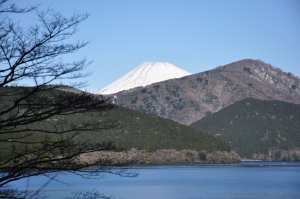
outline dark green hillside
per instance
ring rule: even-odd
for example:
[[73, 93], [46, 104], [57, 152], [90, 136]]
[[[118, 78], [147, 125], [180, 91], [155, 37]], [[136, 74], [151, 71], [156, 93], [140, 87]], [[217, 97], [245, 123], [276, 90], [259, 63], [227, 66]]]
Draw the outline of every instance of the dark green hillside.
[[216, 139], [213, 137], [199, 132], [189, 127], [177, 123], [173, 121], [155, 116], [142, 113], [124, 108], [117, 107], [100, 115], [92, 112], [73, 117], [84, 118], [96, 118], [104, 121], [108, 119], [114, 120], [118, 126], [114, 129], [104, 130], [101, 132], [84, 133], [79, 136], [79, 141], [90, 142], [112, 141], [119, 149], [129, 150], [133, 148], [140, 150], [154, 151], [160, 149], [175, 149], [179, 150], [186, 149], [203, 150], [214, 151], [219, 150], [224, 151], [228, 151], [229, 147], [220, 140]]
[[266, 101], [254, 99], [246, 99], [233, 104], [218, 112], [208, 116], [192, 124], [191, 127], [202, 131], [216, 137], [220, 138], [229, 144], [233, 150], [234, 150], [244, 157], [251, 158], [267, 158], [276, 159], [276, 156], [282, 155], [281, 151], [289, 151], [300, 148], [300, 105], [293, 104], [279, 101]]
[[[198, 151], [202, 150], [213, 151], [228, 151], [230, 150], [229, 146], [222, 141], [206, 134], [197, 131], [192, 128], [182, 125], [170, 120], [161, 118], [157, 116], [149, 115], [124, 108], [115, 107], [101, 112], [95, 110], [91, 110], [87, 112], [68, 115], [53, 116], [45, 121], [37, 122], [29, 126], [36, 129], [50, 130], [54, 128], [54, 125], [60, 124], [59, 128], [63, 128], [78, 123], [83, 123], [87, 122], [94, 123], [94, 121], [101, 121], [104, 123], [107, 121], [113, 121], [115, 124], [113, 130], [111, 128], [95, 132], [81, 132], [74, 138], [78, 142], [86, 144], [111, 143], [119, 150], [128, 150], [133, 149], [151, 151], [155, 151], [159, 149], [174, 149], [179, 150], [186, 149], [190, 149]], [[15, 135], [18, 136], [23, 136], [24, 140], [37, 141], [41, 140], [45, 141], [53, 139], [59, 139], [59, 136], [47, 133], [38, 133], [36, 132], [32, 135], [26, 137], [23, 132]], [[22, 144], [13, 143], [11, 145], [7, 143], [0, 145], [0, 149], [3, 155], [13, 149], [10, 147], [17, 148]], [[4, 105], [10, 101], [8, 97], [0, 99], [1, 104]], [[0, 134], [0, 138], [3, 139], [7, 136], [12, 136]], [[67, 92], [68, 95], [75, 95], [77, 94]], [[4, 88], [7, 89], [19, 89], [17, 88]], [[63, 91], [52, 91], [53, 92], [65, 92]], [[64, 134], [65, 136], [69, 136], [68, 134]], [[45, 97], [48, 97], [46, 92]]]

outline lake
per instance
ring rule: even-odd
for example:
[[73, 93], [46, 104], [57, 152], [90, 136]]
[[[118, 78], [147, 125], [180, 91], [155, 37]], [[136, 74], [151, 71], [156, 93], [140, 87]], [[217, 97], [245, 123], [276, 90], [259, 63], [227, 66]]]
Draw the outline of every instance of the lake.
[[[59, 199], [70, 195], [70, 193], [76, 190], [95, 190], [115, 198], [126, 199], [296, 199], [300, 198], [300, 163], [279, 162], [275, 163], [259, 162], [242, 162], [241, 164], [233, 165], [217, 165], [195, 166], [151, 166], [130, 168], [126, 171], [138, 173], [138, 177], [122, 177], [110, 174], [105, 174], [101, 179], [86, 179], [74, 174], [61, 174], [57, 176], [52, 174], [57, 181], [52, 181], [41, 191], [51, 199]], [[28, 179], [24, 179], [14, 183], [14, 186], [20, 189], [24, 189], [28, 187], [33, 190], [39, 189], [49, 179], [39, 176]]]

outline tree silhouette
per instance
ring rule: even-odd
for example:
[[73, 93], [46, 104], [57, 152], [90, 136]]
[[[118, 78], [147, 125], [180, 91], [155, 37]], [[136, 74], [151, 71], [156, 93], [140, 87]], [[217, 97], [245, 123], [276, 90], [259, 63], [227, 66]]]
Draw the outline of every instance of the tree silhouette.
[[[1, 150], [0, 161], [0, 198], [23, 198], [22, 193], [11, 190], [6, 187], [10, 182], [26, 177], [61, 171], [80, 172], [80, 175], [89, 174], [96, 171], [107, 172], [113, 172], [109, 162], [97, 162], [92, 165], [84, 164], [77, 158], [80, 154], [93, 151], [112, 149], [111, 143], [87, 144], [75, 140], [79, 133], [87, 133], [91, 131], [97, 131], [113, 127], [113, 122], [109, 121], [101, 122], [97, 121], [71, 120], [73, 114], [79, 114], [89, 111], [99, 112], [114, 108], [101, 96], [95, 96], [91, 94], [73, 89], [74, 83], [69, 83], [67, 87], [60, 84], [85, 77], [84, 70], [88, 63], [86, 59], [69, 62], [63, 61], [64, 56], [72, 54], [86, 46], [87, 42], [79, 41], [75, 42], [70, 40], [76, 33], [79, 24], [87, 19], [88, 15], [80, 15], [76, 14], [70, 17], [65, 17], [53, 11], [39, 12], [36, 7], [20, 8], [7, 0], [0, 0], [0, 146]], [[37, 12], [38, 23], [25, 28], [10, 18], [14, 15], [25, 14], [33, 11]], [[88, 170], [81, 169], [94, 165], [101, 165]]]

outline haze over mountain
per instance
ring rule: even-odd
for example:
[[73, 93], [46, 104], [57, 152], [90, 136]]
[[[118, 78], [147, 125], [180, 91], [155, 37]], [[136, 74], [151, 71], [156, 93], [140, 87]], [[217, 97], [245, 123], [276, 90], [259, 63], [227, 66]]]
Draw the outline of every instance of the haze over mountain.
[[248, 98], [252, 98], [266, 100], [276, 100], [300, 104], [300, 79], [292, 74], [283, 72], [283, 71], [259, 60], [246, 59], [222, 66], [212, 70], [176, 79], [155, 83], [145, 87], [140, 87], [114, 94], [117, 96], [115, 102], [121, 106], [171, 119], [180, 123], [188, 125], [210, 114], [218, 111], [238, 101]]
[[158, 82], [170, 79], [179, 78], [185, 76], [190, 75], [190, 73], [179, 68], [172, 64], [165, 62], [145, 62], [140, 65], [109, 85], [98, 91], [97, 94], [101, 94], [104, 95], [116, 93], [124, 90], [128, 90], [133, 88], [142, 86], [142, 87]]

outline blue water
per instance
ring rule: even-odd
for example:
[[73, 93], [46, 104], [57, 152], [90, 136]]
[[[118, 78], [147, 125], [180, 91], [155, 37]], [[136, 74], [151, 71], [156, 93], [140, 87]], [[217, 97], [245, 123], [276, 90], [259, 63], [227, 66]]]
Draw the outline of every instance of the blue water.
[[[59, 174], [55, 179], [62, 182], [53, 181], [41, 191], [43, 194], [47, 195], [49, 199], [57, 199], [69, 196], [72, 191], [79, 190], [95, 190], [115, 198], [130, 199], [229, 199], [300, 199], [300, 167], [299, 163], [283, 163], [243, 162], [242, 164], [231, 166], [227, 165], [217, 166], [213, 165], [203, 166], [161, 166], [139, 167], [131, 168], [126, 171], [139, 173], [137, 177], [122, 177], [110, 174], [105, 175], [99, 179], [85, 179], [79, 176], [72, 174]], [[28, 185], [29, 189], [36, 190], [49, 180], [44, 177], [39, 176], [28, 179], [24, 179], [14, 183], [14, 186], [20, 189], [25, 189]]]

